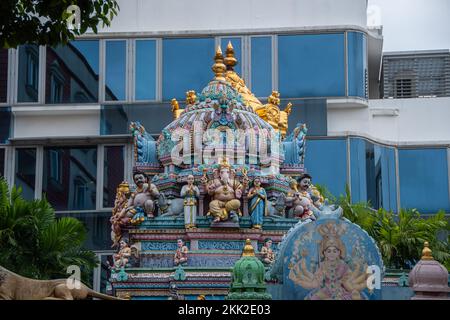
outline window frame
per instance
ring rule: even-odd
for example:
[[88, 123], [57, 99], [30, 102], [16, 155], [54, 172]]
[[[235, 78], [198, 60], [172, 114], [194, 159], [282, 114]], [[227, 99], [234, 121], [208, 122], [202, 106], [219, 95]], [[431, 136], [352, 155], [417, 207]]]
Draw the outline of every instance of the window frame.
[[[132, 79], [131, 72], [132, 67], [130, 63], [131, 56], [132, 56], [130, 52], [131, 48], [132, 39], [128, 38], [102, 38], [104, 39], [99, 39], [100, 43], [99, 45], [100, 49], [99, 80], [100, 87], [99, 100], [99, 105], [106, 104], [122, 104], [129, 103], [131, 99], [131, 91], [130, 93]], [[119, 42], [124, 40], [125, 44], [125, 100], [106, 100], [106, 60], [107, 42]]]

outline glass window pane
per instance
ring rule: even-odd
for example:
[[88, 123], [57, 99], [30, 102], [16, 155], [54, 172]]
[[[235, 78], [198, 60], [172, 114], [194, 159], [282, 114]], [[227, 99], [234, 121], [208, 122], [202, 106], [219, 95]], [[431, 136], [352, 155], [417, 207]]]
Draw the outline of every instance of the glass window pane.
[[43, 193], [45, 193], [50, 203], [54, 206], [55, 210], [88, 210], [96, 208], [96, 191], [97, 157], [97, 147], [80, 147], [78, 148], [45, 148], [44, 151]]
[[39, 80], [39, 46], [35, 45], [23, 45], [19, 47], [18, 56], [19, 54], [18, 63], [18, 91], [17, 102], [38, 102]]
[[82, 212], [80, 213], [57, 213], [57, 218], [64, 217], [71, 217], [75, 218], [79, 220], [83, 223], [87, 230], [87, 238], [84, 244], [84, 248], [91, 250], [110, 250], [112, 245], [110, 235], [111, 230], [111, 226], [109, 220], [112, 213], [106, 212]]
[[121, 182], [123, 181], [124, 177], [124, 146], [105, 146], [104, 151], [104, 172], [103, 177], [104, 181], [103, 186], [103, 207], [112, 208], [114, 204], [116, 189]]
[[308, 173], [311, 174], [313, 183], [325, 186], [331, 193], [337, 197], [341, 194], [345, 194], [345, 188], [347, 181], [347, 155], [346, 140], [330, 140], [307, 140], [306, 145], [305, 167]]
[[381, 207], [387, 210], [397, 212], [396, 189], [395, 160], [395, 150], [391, 148], [375, 145], [363, 139], [355, 138], [350, 138], [351, 160], [351, 189], [353, 202], [369, 201], [373, 207], [377, 209]]
[[225, 57], [226, 53], [226, 49], [229, 41], [232, 45], [234, 49], [235, 56], [238, 62], [236, 66], [235, 65], [234, 70], [237, 74], [242, 75], [241, 70], [242, 72], [242, 53], [241, 38], [232, 37], [230, 38], [222, 38], [221, 41], [221, 48], [224, 55]]
[[21, 187], [23, 197], [28, 200], [33, 200], [35, 196], [35, 190], [36, 168], [36, 149], [32, 148], [27, 148], [25, 149], [16, 149], [15, 154], [15, 176], [14, 183], [17, 188]]
[[415, 208], [421, 212], [426, 213], [435, 213], [440, 210], [445, 210], [450, 213], [448, 177], [447, 149], [411, 149], [409, 150], [399, 150], [400, 199], [402, 208]]
[[256, 97], [267, 97], [271, 94], [272, 88], [272, 41], [271, 37], [253, 37], [251, 40], [251, 83], [252, 91]]
[[366, 38], [363, 33], [355, 32], [348, 32], [348, 84], [349, 96], [355, 96], [363, 98], [366, 98], [366, 79], [367, 69], [366, 46]]
[[154, 100], [156, 96], [156, 40], [136, 40], [135, 77], [135, 100]]
[[120, 41], [106, 41], [106, 57], [105, 66], [106, 70], [105, 81], [105, 99], [108, 101], [122, 101], [126, 99], [126, 43], [125, 39]]
[[0, 49], [0, 103], [8, 101], [7, 100], [7, 93], [8, 73], [8, 49]]
[[0, 177], [4, 177], [5, 173], [5, 150], [4, 148], [0, 148]]
[[163, 99], [167, 101], [176, 98], [180, 100], [184, 100], [186, 91], [193, 90], [200, 92], [207, 83], [213, 79], [214, 75], [210, 68], [214, 62], [214, 38], [195, 38], [191, 39], [163, 39]]
[[320, 34], [318, 35], [287, 35], [278, 37], [279, 90], [284, 98], [328, 97], [341, 96], [345, 96], [344, 34]]
[[59, 46], [55, 48], [47, 47], [46, 68], [46, 103], [91, 103], [98, 102], [98, 80], [99, 76], [98, 72], [99, 58], [99, 44], [98, 40], [86, 40], [81, 41], [73, 41], [65, 46]]
[[11, 132], [12, 116], [11, 107], [0, 107], [0, 143], [7, 143], [7, 142], [10, 137]]

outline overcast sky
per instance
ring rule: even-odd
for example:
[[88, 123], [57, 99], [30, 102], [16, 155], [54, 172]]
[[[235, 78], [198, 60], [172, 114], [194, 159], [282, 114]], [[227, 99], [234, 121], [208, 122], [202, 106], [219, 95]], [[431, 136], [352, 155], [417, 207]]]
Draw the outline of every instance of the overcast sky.
[[384, 44], [384, 51], [425, 50], [446, 49], [450, 49], [450, 0], [369, 0], [369, 8], [368, 23], [370, 25], [374, 21], [383, 25]]

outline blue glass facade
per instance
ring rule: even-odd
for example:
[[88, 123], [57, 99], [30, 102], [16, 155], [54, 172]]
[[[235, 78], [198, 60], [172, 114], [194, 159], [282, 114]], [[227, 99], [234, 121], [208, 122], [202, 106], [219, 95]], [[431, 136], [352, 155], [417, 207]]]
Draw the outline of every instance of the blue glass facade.
[[156, 56], [156, 40], [136, 40], [135, 72], [135, 100], [155, 100], [156, 96], [156, 69], [157, 65]]
[[279, 91], [282, 92], [284, 98], [306, 97], [336, 97], [345, 96], [345, 38], [343, 33], [337, 34], [291, 35], [283, 35], [278, 37], [278, 45]]
[[347, 179], [347, 144], [345, 139], [331, 139], [317, 140], [308, 140], [306, 146], [305, 168], [306, 166], [308, 172], [313, 178], [313, 183], [325, 186], [335, 197], [345, 193], [345, 187], [348, 182]]
[[402, 208], [415, 208], [421, 212], [426, 213], [435, 213], [440, 210], [444, 210], [450, 213], [448, 170], [447, 149], [443, 148], [441, 149], [401, 149], [398, 151], [399, 159], [400, 199]]
[[106, 53], [105, 64], [106, 68], [105, 73], [105, 100], [110, 101], [122, 101], [126, 99], [126, 69], [126, 40], [121, 40], [117, 41], [106, 41]]
[[350, 138], [350, 160], [352, 202], [369, 202], [373, 207], [377, 209], [381, 207], [387, 210], [397, 212], [397, 199], [395, 153], [395, 149], [374, 144], [366, 140], [358, 138]]
[[256, 97], [265, 97], [269, 96], [272, 90], [272, 38], [269, 36], [265, 37], [251, 37], [251, 87], [252, 91]]
[[348, 50], [348, 95], [357, 97], [368, 98], [368, 95], [366, 87], [366, 78], [368, 73], [367, 68], [368, 68], [367, 53], [367, 41], [366, 37], [363, 33], [357, 32], [347, 32]]
[[162, 80], [163, 90], [163, 100], [168, 101], [174, 98], [184, 101], [186, 91], [190, 90], [194, 90], [198, 92], [213, 78], [213, 74], [211, 70], [212, 58], [215, 51], [215, 42], [214, 38], [198, 38], [194, 39], [163, 39], [163, 60], [162, 64], [163, 70]]

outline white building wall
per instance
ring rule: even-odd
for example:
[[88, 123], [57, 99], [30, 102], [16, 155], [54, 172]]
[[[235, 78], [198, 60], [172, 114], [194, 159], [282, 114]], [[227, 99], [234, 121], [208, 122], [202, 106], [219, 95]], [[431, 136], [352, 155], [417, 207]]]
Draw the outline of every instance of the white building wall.
[[337, 108], [329, 109], [327, 113], [328, 119], [328, 135], [340, 135], [351, 133], [365, 135], [381, 141], [397, 144], [409, 143], [413, 144], [417, 143], [421, 144], [434, 143], [450, 143], [450, 127], [449, 123], [450, 115], [450, 97], [445, 97], [441, 98], [394, 99], [389, 99], [369, 100], [369, 108], [353, 109]]
[[[47, 111], [46, 107], [13, 107], [14, 119], [13, 138], [30, 138], [51, 137], [98, 136], [100, 132], [100, 112], [98, 107], [94, 110], [85, 111], [81, 110], [69, 110]], [[22, 109], [27, 108], [29, 111]]]
[[367, 20], [367, 0], [243, 0], [229, 0], [225, 1], [209, 0], [194, 0], [190, 1], [170, 0], [119, 0], [120, 11], [118, 16], [114, 18], [110, 27], [99, 29], [99, 32], [113, 33], [118, 32], [172, 32], [222, 30], [313, 27], [322, 26], [353, 25], [366, 28]]

